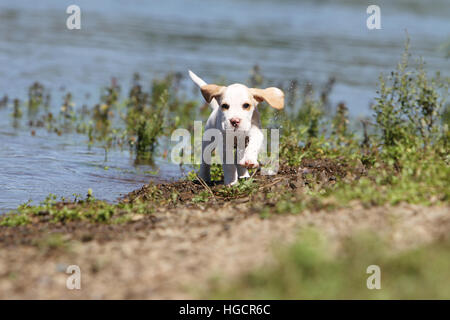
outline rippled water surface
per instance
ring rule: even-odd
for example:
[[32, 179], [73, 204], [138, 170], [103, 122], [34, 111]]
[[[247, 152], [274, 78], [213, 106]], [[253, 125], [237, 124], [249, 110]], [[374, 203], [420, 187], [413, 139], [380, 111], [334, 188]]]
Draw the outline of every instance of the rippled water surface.
[[[447, 0], [423, 1], [379, 1], [382, 17], [382, 30], [370, 31], [366, 28], [366, 4], [357, 0], [335, 1], [273, 1], [239, 0], [234, 1], [178, 0], [152, 1], [74, 1], [48, 0], [32, 1], [0, 1], [0, 96], [18, 97], [26, 101], [28, 85], [37, 80], [52, 90], [54, 108], [58, 109], [65, 87], [73, 93], [75, 102], [90, 105], [98, 100], [100, 88], [108, 84], [110, 78], [115, 77], [126, 87], [135, 71], [139, 71], [146, 81], [171, 71], [185, 72], [189, 67], [208, 80], [223, 79], [233, 82], [246, 81], [253, 64], [259, 64], [265, 76], [276, 81], [291, 78], [322, 84], [332, 75], [338, 81], [330, 98], [335, 102], [346, 101], [353, 116], [367, 114], [369, 102], [373, 99], [378, 75], [393, 69], [402, 51], [406, 29], [411, 37], [411, 52], [426, 59], [428, 70], [448, 73], [450, 65], [444, 43], [450, 40], [450, 6]], [[58, 136], [40, 128], [33, 137], [25, 122], [16, 129], [10, 116], [12, 105], [0, 109], [0, 213], [30, 199], [40, 201], [50, 192], [64, 197], [77, 193], [84, 194], [91, 187], [98, 198], [113, 200], [151, 180], [170, 180], [182, 176], [179, 167], [157, 158], [154, 166], [136, 165], [127, 151], [111, 150], [105, 162], [104, 149], [87, 147], [85, 136], [74, 134]], [[80, 5], [82, 13], [82, 30], [66, 30], [66, 7], [72, 4]]]

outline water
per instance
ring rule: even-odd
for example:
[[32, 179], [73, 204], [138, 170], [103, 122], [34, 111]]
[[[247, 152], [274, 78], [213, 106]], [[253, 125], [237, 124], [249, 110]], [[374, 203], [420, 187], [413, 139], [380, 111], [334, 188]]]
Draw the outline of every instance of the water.
[[[0, 94], [26, 99], [28, 86], [36, 79], [52, 90], [54, 108], [59, 108], [64, 87], [73, 92], [76, 105], [98, 101], [99, 91], [114, 75], [123, 86], [130, 83], [133, 72], [138, 71], [143, 75], [143, 83], [172, 71], [186, 72], [188, 67], [209, 81], [225, 78], [232, 83], [246, 81], [253, 64], [259, 64], [265, 76], [276, 81], [296, 78], [303, 82], [322, 84], [332, 75], [338, 80], [330, 98], [334, 102], [345, 101], [354, 117], [368, 113], [368, 107], [374, 96], [377, 78], [380, 72], [388, 72], [394, 68], [402, 52], [407, 29], [411, 39], [411, 52], [426, 59], [428, 70], [448, 74], [450, 62], [441, 46], [450, 40], [450, 5], [448, 0], [422, 1], [417, 0], [377, 1], [381, 8], [382, 30], [369, 31], [366, 27], [366, 4], [356, 0], [336, 1], [261, 1], [251, 0], [217, 1], [198, 0], [190, 1], [173, 0], [157, 1], [81, 1], [41, 0], [34, 3], [23, 0], [3, 0], [0, 4]], [[15, 130], [11, 124], [11, 106], [0, 111], [0, 213], [30, 199], [39, 202], [50, 192], [64, 197], [77, 193], [84, 194], [91, 187], [97, 197], [111, 201], [151, 180], [170, 180], [182, 176], [179, 167], [157, 158], [154, 167], [136, 166], [128, 151], [111, 151], [106, 162], [103, 148], [87, 148], [86, 138], [75, 134], [58, 136], [39, 129], [33, 137], [25, 124]], [[82, 30], [66, 29], [66, 8], [73, 3], [79, 5], [82, 12]]]
[[107, 161], [105, 161], [105, 151], [101, 148], [87, 148], [86, 137], [78, 135], [64, 135], [60, 137], [45, 130], [36, 130], [36, 136], [31, 136], [29, 130], [16, 130], [4, 129], [4, 121], [1, 121], [0, 138], [2, 145], [0, 156], [1, 171], [0, 176], [0, 210], [14, 209], [19, 204], [33, 199], [35, 203], [43, 200], [50, 193], [72, 198], [74, 193], [84, 196], [91, 187], [96, 198], [113, 201], [122, 195], [137, 188], [150, 181], [172, 180], [178, 178], [182, 173], [177, 165], [168, 163], [162, 159], [156, 159], [154, 165], [134, 165], [134, 159], [127, 151], [110, 150], [107, 155]]

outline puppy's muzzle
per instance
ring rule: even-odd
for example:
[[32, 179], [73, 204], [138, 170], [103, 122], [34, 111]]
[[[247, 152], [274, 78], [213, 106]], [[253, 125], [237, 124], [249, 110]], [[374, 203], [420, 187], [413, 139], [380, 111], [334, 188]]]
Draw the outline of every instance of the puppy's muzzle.
[[237, 118], [232, 118], [229, 120], [231, 124], [234, 128], [238, 128], [239, 125], [241, 121], [241, 119]]

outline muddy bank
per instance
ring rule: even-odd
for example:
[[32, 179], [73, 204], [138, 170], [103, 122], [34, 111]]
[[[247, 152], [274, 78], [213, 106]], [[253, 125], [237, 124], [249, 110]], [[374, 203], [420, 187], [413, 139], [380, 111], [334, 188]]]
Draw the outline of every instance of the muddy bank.
[[[303, 159], [301, 165], [296, 167], [285, 165], [281, 165], [280, 169], [276, 175], [271, 176], [261, 175], [259, 171], [252, 173], [251, 177], [258, 186], [258, 192], [267, 192], [274, 189], [278, 186], [288, 186], [292, 189], [302, 188], [309, 182], [304, 179], [308, 175], [314, 176], [321, 185], [329, 185], [334, 184], [337, 178], [342, 178], [348, 175], [352, 175], [352, 179], [357, 179], [366, 173], [366, 168], [361, 164], [355, 166], [351, 166], [341, 159], [334, 160], [330, 159]], [[192, 181], [185, 180], [172, 183], [158, 184], [157, 188], [160, 196], [165, 199], [169, 199], [175, 192], [181, 204], [186, 205], [192, 204], [192, 199], [201, 192], [205, 190], [214, 194], [211, 200], [210, 206], [220, 206], [228, 202], [243, 202], [241, 198], [249, 198], [245, 195], [237, 196], [235, 192], [227, 194], [224, 190], [223, 181], [214, 181], [206, 187], [204, 183], [196, 179]], [[125, 202], [131, 202], [139, 200], [149, 201], [153, 199], [154, 185], [146, 185], [141, 188], [130, 193], [121, 200]]]
[[[232, 207], [239, 213], [245, 215], [258, 214], [259, 210], [254, 209], [254, 205], [257, 200], [258, 208], [274, 206], [274, 202], [266, 198], [266, 194], [280, 190], [301, 192], [312, 181], [305, 178], [312, 175], [314, 183], [325, 185], [333, 185], [337, 179], [351, 174], [352, 179], [357, 179], [365, 173], [365, 168], [361, 166], [350, 166], [342, 161], [326, 159], [305, 159], [299, 167], [282, 166], [278, 174], [274, 176], [267, 176], [261, 175], [257, 171], [252, 177], [252, 185], [245, 189], [226, 189], [220, 181], [207, 185], [198, 179], [177, 181], [172, 183], [153, 184], [145, 185], [139, 189], [132, 192], [119, 201], [124, 204], [143, 203], [148, 205], [143, 210], [134, 212], [130, 214], [124, 210], [118, 210], [114, 213], [118, 218], [126, 216], [125, 223], [117, 223], [111, 219], [105, 223], [97, 223], [84, 219], [70, 219], [54, 220], [55, 211], [71, 210], [81, 216], [89, 208], [97, 209], [94, 205], [69, 202], [58, 202], [50, 208], [43, 208], [30, 216], [31, 222], [27, 224], [13, 227], [7, 226], [0, 226], [0, 246], [6, 247], [20, 245], [26, 245], [35, 246], [41, 238], [45, 238], [50, 234], [62, 234], [65, 239], [84, 242], [95, 241], [101, 242], [134, 238], [140, 232], [154, 229], [165, 219], [165, 215], [169, 213], [176, 213], [181, 210], [204, 210], [209, 209], [220, 210]], [[203, 194], [203, 198], [197, 198]]]

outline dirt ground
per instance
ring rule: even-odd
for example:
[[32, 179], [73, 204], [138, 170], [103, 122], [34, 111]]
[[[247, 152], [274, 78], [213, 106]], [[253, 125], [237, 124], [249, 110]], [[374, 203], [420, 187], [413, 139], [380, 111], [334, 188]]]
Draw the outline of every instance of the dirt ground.
[[[301, 229], [313, 227], [333, 239], [345, 238], [359, 230], [371, 230], [381, 233], [389, 239], [393, 246], [404, 247], [428, 242], [450, 236], [450, 217], [448, 207], [425, 207], [406, 205], [395, 207], [377, 207], [369, 210], [359, 207], [331, 212], [321, 212], [280, 215], [265, 219], [255, 214], [249, 214], [237, 206], [224, 206], [222, 210], [210, 209], [202, 210], [182, 209], [177, 211], [161, 213], [156, 221], [135, 223], [138, 227], [122, 230], [119, 238], [108, 240], [71, 240], [67, 233], [67, 247], [51, 249], [28, 245], [7, 245], [0, 249], [0, 299], [7, 299], [63, 299], [82, 298], [95, 299], [134, 298], [157, 299], [195, 298], [198, 291], [214, 276], [233, 276], [257, 266], [271, 262], [273, 248], [289, 243]], [[81, 290], [67, 290], [65, 269], [70, 265], [78, 265], [81, 270]]]
[[[219, 198], [212, 204], [190, 204], [186, 201], [201, 190], [204, 186], [188, 181], [157, 186], [167, 196], [175, 189], [180, 193], [179, 199], [184, 205], [174, 207], [163, 206], [150, 215], [138, 215], [130, 222], [118, 225], [78, 222], [51, 224], [43, 220], [38, 223], [20, 227], [0, 227], [0, 299], [138, 299], [163, 299], [196, 298], [201, 290], [216, 276], [232, 277], [258, 266], [270, 264], [273, 258], [273, 250], [292, 241], [302, 229], [313, 227], [336, 243], [361, 231], [371, 230], [387, 238], [392, 246], [400, 249], [444, 238], [450, 235], [450, 208], [446, 206], [423, 207], [415, 205], [383, 206], [367, 209], [355, 202], [350, 208], [328, 211], [307, 211], [300, 213], [275, 214], [265, 219], [250, 209], [248, 198], [235, 199]], [[330, 164], [305, 162], [300, 169], [283, 169], [277, 177], [264, 178], [266, 187], [276, 188], [278, 183], [292, 184], [292, 188], [300, 187], [299, 177], [307, 170], [317, 171], [329, 184], [334, 182], [333, 176], [346, 173], [344, 168]], [[78, 265], [81, 270], [81, 290], [66, 289], [66, 270], [69, 265]], [[146, 196], [149, 186], [145, 186], [126, 197], [125, 201], [133, 201]], [[364, 169], [359, 167], [357, 174], [364, 174]], [[51, 235], [59, 235], [55, 240]]]

